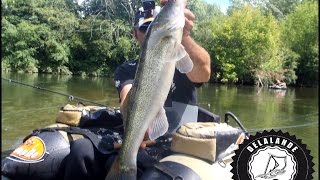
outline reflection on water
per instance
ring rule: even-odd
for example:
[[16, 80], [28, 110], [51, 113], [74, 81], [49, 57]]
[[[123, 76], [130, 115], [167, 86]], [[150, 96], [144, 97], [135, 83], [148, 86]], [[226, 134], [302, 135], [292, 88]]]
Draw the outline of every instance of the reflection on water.
[[[22, 139], [34, 129], [44, 127], [55, 122], [55, 118], [59, 109], [69, 103], [74, 105], [78, 102], [69, 100], [68, 96], [63, 96], [22, 85], [2, 80], [2, 120], [2, 150], [4, 150], [16, 147], [16, 142], [20, 143]], [[2, 73], [2, 77], [11, 79], [35, 86], [38, 86], [52, 91], [83, 98], [86, 99], [113, 107], [118, 105], [118, 95], [113, 83], [110, 79], [100, 78], [90, 78], [66, 76], [27, 74], [16, 74], [18, 73], [6, 74]]]
[[[206, 84], [198, 90], [199, 105], [223, 117], [226, 112], [230, 111], [236, 115], [247, 129], [252, 131], [264, 129], [280, 128], [302, 140], [310, 150], [316, 164], [315, 169], [314, 179], [318, 179], [318, 107], [318, 88], [289, 88], [286, 90], [277, 90], [265, 88], [242, 86], [235, 86], [211, 84]], [[33, 131], [33, 129], [44, 127], [55, 122], [55, 118], [60, 107], [64, 106], [68, 103], [76, 105], [77, 101], [70, 101], [67, 97], [12, 83], [2, 80], [2, 110], [2, 140], [2, 151], [8, 149], [17, 147], [24, 137]], [[101, 78], [75, 77], [69, 76], [47, 75], [7, 73], [2, 73], [2, 77], [9, 78], [29, 84], [41, 87], [65, 94], [79, 97], [103, 104], [107, 106], [116, 107], [119, 105], [117, 92], [111, 79]]]
[[198, 90], [199, 98], [199, 105], [223, 117], [224, 113], [231, 110], [241, 121], [246, 128], [251, 131], [255, 131], [265, 129], [280, 129], [285, 132], [288, 132], [292, 135], [296, 135], [298, 139], [302, 139], [303, 144], [307, 144], [307, 148], [311, 150], [311, 154], [314, 158], [316, 172], [314, 175], [314, 179], [318, 179], [318, 139], [319, 130], [318, 127], [319, 114], [318, 105], [318, 88], [289, 88], [286, 90], [277, 90], [264, 88], [241, 86], [232, 86], [212, 84], [208, 84]]

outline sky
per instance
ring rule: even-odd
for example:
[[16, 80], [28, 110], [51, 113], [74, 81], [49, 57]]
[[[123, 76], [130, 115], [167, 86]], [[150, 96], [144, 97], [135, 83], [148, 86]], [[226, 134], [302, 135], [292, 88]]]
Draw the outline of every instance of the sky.
[[229, 0], [205, 0], [207, 3], [214, 4], [218, 5], [221, 9], [221, 11], [225, 13], [227, 9], [230, 4]]

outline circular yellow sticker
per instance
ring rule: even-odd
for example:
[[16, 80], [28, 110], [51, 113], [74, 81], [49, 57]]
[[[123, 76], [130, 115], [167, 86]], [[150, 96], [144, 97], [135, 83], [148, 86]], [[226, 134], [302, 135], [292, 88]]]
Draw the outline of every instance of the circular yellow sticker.
[[45, 145], [42, 139], [36, 136], [33, 136], [28, 139], [11, 153], [10, 155], [20, 159], [22, 160], [31, 161], [37, 161], [41, 159], [44, 156], [46, 149]]

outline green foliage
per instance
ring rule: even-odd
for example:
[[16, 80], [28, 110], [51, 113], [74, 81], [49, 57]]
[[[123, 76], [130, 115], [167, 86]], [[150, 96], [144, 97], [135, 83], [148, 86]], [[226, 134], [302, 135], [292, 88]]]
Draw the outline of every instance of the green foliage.
[[[129, 1], [108, 1], [115, 4], [104, 4], [104, 6], [99, 6], [107, 1], [86, 1], [87, 7], [80, 6], [70, 0], [41, 0], [37, 1], [27, 0], [17, 0], [13, 1], [9, 0], [4, 3], [3, 13], [4, 17], [2, 23], [2, 64], [13, 71], [22, 71], [71, 74], [110, 75], [116, 67], [126, 59], [137, 56], [137, 47], [131, 34], [130, 16], [130, 12], [133, 13], [133, 4], [128, 4]], [[120, 6], [126, 9], [131, 8], [131, 12], [122, 10], [118, 11]]]
[[279, 44], [279, 34], [277, 21], [271, 16], [263, 16], [259, 10], [248, 5], [238, 10], [234, 10], [231, 15], [225, 18], [223, 22], [212, 23], [211, 29], [213, 30], [215, 56], [214, 60], [217, 64], [222, 66], [221, 73], [217, 78], [224, 82], [233, 82], [252, 83], [256, 77], [257, 73], [261, 75], [261, 72], [272, 71], [279, 71], [282, 65], [281, 61], [277, 53]]
[[[318, 85], [318, 6], [317, 2], [312, 0], [306, 0], [302, 1], [298, 0], [289, 1], [283, 0], [271, 0], [267, 1], [253, 0], [232, 0], [232, 5], [227, 12], [231, 17], [233, 12], [243, 9], [246, 5], [250, 4], [255, 7], [260, 9], [264, 16], [271, 14], [278, 19], [282, 29], [279, 29], [280, 33], [280, 44], [276, 49], [276, 58], [265, 63], [262, 67], [267, 69], [265, 71], [257, 70], [256, 76], [261, 77], [264, 82], [269, 83], [273, 79], [280, 79], [284, 80], [288, 83], [296, 83], [302, 85]], [[279, 59], [283, 64], [280, 66], [274, 66], [279, 63]]]
[[297, 60], [299, 59], [299, 55], [291, 50], [287, 48], [283, 47], [282, 47], [280, 51], [281, 55], [280, 53], [281, 58], [283, 61], [283, 68], [282, 66], [284, 78], [281, 78], [277, 77], [277, 79], [283, 79], [288, 83], [295, 83], [297, 78], [295, 71], [295, 70], [297, 67]]
[[[128, 59], [138, 58], [139, 47], [132, 35], [132, 27], [135, 10], [141, 6], [141, 1], [131, 0], [86, 0], [79, 6], [75, 0], [4, 0], [2, 4], [2, 33], [1, 64], [3, 70], [48, 73], [75, 74], [98, 76], [108, 76], [112, 75], [116, 67]], [[187, 7], [195, 14], [196, 18], [191, 36], [210, 53], [211, 59], [211, 81], [226, 83], [247, 83], [252, 84], [261, 81], [265, 84], [271, 83], [275, 79], [281, 79], [290, 84], [311, 85], [318, 84], [318, 5], [316, 0], [270, 0], [266, 1], [260, 0], [230, 0], [231, 4], [226, 15], [215, 5], [209, 4], [202, 0], [188, 1]]]
[[38, 70], [36, 66], [37, 61], [38, 60], [34, 58], [38, 44], [38, 39], [36, 31], [37, 26], [30, 24], [24, 20], [16, 26], [13, 25], [4, 19], [3, 20], [2, 27], [4, 31], [2, 35], [3, 41], [6, 46], [2, 48], [3, 58], [2, 60], [13, 69], [17, 71], [24, 70], [28, 72], [37, 72]]
[[45, 72], [49, 69], [54, 72], [58, 73], [61, 67], [65, 67], [65, 65], [68, 61], [70, 54], [69, 48], [65, 39], [67, 39], [69, 35], [68, 30], [74, 26], [76, 21], [72, 14], [73, 13], [65, 12], [56, 13], [61, 9], [66, 8], [64, 1], [26, 1], [19, 0], [15, 1], [7, 1], [6, 8], [6, 20], [3, 25], [4, 25], [2, 35], [3, 38], [2, 45], [8, 45], [4, 52], [3, 58], [8, 61], [13, 71], [19, 71], [21, 70], [29, 72], [39, 72], [37, 71]]
[[207, 50], [211, 57], [211, 81], [218, 82], [220, 82], [221, 76], [222, 66], [222, 62], [219, 54], [215, 54], [218, 47], [216, 46], [216, 42], [218, 38], [215, 33], [212, 32], [214, 31], [221, 32], [222, 28], [221, 24], [223, 24], [225, 18], [221, 13], [220, 15], [214, 16], [212, 17], [210, 21], [206, 21], [206, 20], [198, 22], [197, 28], [193, 31], [192, 35], [197, 42], [205, 49]]
[[196, 17], [197, 20], [201, 22], [204, 21], [210, 20], [212, 17], [222, 15], [222, 13], [219, 8], [215, 5], [209, 4], [202, 0], [195, 0], [191, 1], [188, 1], [187, 7], [191, 10]]
[[195, 23], [193, 29], [192, 33], [192, 37], [199, 42], [202, 46], [206, 46], [206, 47], [206, 49], [210, 49], [210, 46], [207, 47], [207, 45], [209, 45], [213, 43], [209, 43], [212, 38], [207, 34], [212, 34], [212, 30], [207, 26], [210, 26], [212, 17], [213, 18], [223, 18], [223, 14], [217, 6], [215, 5], [208, 4], [201, 0], [198, 0], [194, 1], [188, 1], [188, 7], [194, 14], [196, 18], [197, 23]]
[[135, 0], [85, 0], [82, 5], [81, 9], [84, 17], [97, 16], [103, 17], [103, 19], [108, 19], [113, 20], [118, 19], [122, 19], [129, 23], [129, 24], [133, 25], [134, 15], [137, 8], [141, 7], [141, 1]]
[[296, 73], [298, 77], [297, 84], [318, 85], [318, 78], [319, 70], [318, 72], [319, 62], [319, 45], [318, 47], [319, 42], [318, 29], [319, 29], [318, 18], [318, 3], [306, 1], [298, 6], [295, 11], [289, 14], [283, 25], [282, 39], [286, 46], [299, 56], [297, 68]]
[[291, 1], [285, 0], [238, 0], [231, 0], [232, 4], [231, 9], [230, 7], [229, 14], [232, 10], [236, 10], [239, 9], [247, 4], [249, 4], [260, 9], [263, 13], [264, 14], [266, 15], [270, 13], [275, 17], [278, 19], [282, 19], [283, 18], [292, 12], [301, 2], [301, 0], [289, 0]]
[[270, 12], [276, 17], [279, 19], [284, 17], [291, 13], [301, 2], [301, 0], [289, 0], [291, 1], [285, 0], [268, 0], [270, 1], [265, 1], [265, 6], [263, 7], [264, 11], [269, 12]]
[[91, 28], [86, 31], [81, 32], [80, 36], [84, 43], [79, 45], [77, 52], [85, 50], [86, 54], [79, 52], [82, 54], [82, 58], [83, 63], [78, 63], [79, 59], [75, 59], [71, 64], [73, 71], [78, 72], [76, 73], [84, 72], [89, 75], [92, 72], [97, 72], [94, 74], [101, 75], [110, 75], [114, 71], [116, 67], [126, 59], [130, 57], [134, 57], [135, 51], [134, 46], [133, 40], [131, 36], [131, 26], [127, 24], [128, 23], [121, 20], [110, 21], [112, 20], [104, 20], [94, 17], [89, 17], [83, 20], [81, 24], [90, 24]]

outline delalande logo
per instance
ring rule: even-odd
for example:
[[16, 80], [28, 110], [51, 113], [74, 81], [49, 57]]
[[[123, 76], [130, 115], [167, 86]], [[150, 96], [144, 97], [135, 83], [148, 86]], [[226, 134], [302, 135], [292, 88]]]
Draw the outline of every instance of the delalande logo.
[[233, 179], [238, 180], [293, 180], [295, 179], [300, 180], [311, 180], [312, 176], [314, 163], [312, 161], [312, 156], [304, 143], [303, 145], [301, 140], [297, 140], [295, 136], [290, 136], [289, 133], [284, 133], [281, 131], [276, 131], [272, 130], [270, 131], [264, 131], [253, 136], [251, 136], [243, 142], [235, 152], [235, 156], [233, 156], [233, 162], [231, 163], [232, 167]]

